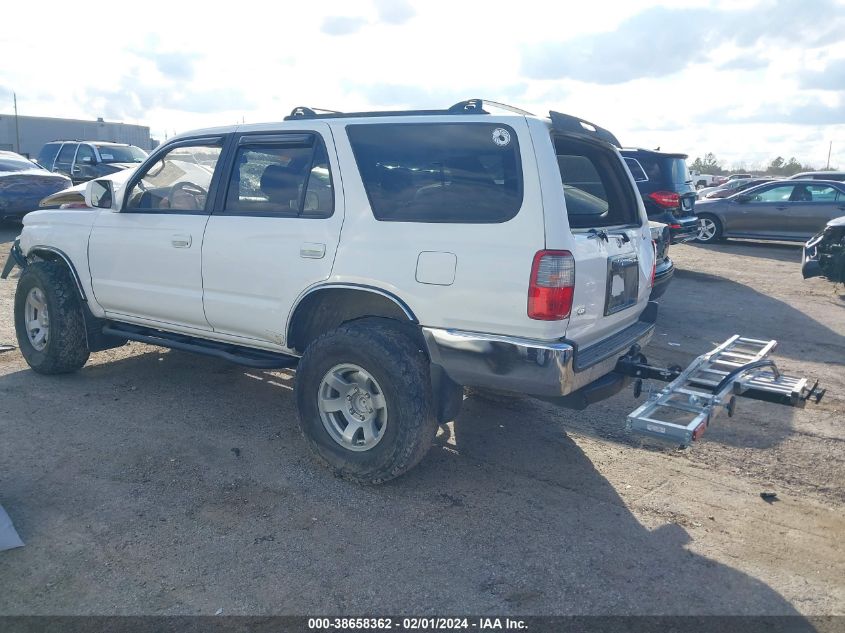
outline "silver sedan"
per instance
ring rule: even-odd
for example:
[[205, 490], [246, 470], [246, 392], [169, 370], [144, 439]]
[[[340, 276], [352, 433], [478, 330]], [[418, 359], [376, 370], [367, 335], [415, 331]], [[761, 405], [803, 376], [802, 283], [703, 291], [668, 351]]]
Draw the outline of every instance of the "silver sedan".
[[708, 199], [697, 201], [695, 211], [699, 219], [698, 241], [706, 243], [714, 242], [726, 237], [747, 238], [804, 242], [824, 228], [827, 222], [845, 213], [845, 183], [833, 181], [803, 180], [776, 181], [760, 185], [723, 199]]

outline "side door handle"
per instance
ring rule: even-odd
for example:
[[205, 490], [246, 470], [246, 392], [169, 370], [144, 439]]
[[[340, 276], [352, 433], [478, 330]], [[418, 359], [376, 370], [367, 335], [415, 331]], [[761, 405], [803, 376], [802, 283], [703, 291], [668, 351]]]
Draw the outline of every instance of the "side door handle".
[[176, 248], [190, 248], [192, 241], [192, 236], [185, 234], [174, 234], [171, 238], [171, 245]]
[[323, 243], [302, 243], [300, 250], [300, 258], [306, 258], [321, 259], [325, 256], [326, 250], [326, 245]]

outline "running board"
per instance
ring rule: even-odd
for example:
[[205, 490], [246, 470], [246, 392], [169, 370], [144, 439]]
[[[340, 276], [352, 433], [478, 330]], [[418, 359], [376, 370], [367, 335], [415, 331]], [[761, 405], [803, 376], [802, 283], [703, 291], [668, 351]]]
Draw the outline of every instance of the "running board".
[[642, 379], [647, 378], [670, 381], [664, 388], [650, 395], [646, 402], [628, 415], [626, 426], [630, 432], [686, 446], [701, 436], [715, 418], [725, 410], [731, 418], [735, 412], [737, 396], [803, 409], [807, 400], [812, 398], [818, 403], [825, 393], [817, 381], [810, 387], [807, 378], [796, 378], [781, 374], [773, 361], [766, 358], [778, 346], [775, 340], [764, 341], [735, 335], [709, 352], [698, 357], [685, 369], [673, 367], [667, 369], [649, 366], [637, 347], [619, 360], [616, 371], [639, 379], [634, 389], [638, 396], [641, 391]]
[[241, 365], [263, 369], [278, 369], [295, 367], [299, 359], [292, 356], [213, 341], [121, 323], [112, 323], [102, 328], [102, 333], [148, 344], [212, 356]]

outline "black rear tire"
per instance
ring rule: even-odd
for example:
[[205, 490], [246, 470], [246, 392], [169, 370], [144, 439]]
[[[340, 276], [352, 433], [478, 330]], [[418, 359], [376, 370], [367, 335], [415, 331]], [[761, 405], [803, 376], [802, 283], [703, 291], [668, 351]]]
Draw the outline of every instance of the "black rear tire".
[[[309, 344], [297, 368], [295, 389], [301, 430], [316, 456], [337, 475], [360, 483], [377, 484], [394, 478], [408, 471], [422, 459], [432, 445], [438, 427], [432, 393], [429, 360], [419, 341], [407, 332], [382, 320], [371, 319], [352, 322], [322, 335]], [[343, 364], [353, 364], [363, 369], [375, 379], [386, 401], [387, 421], [381, 439], [369, 449], [355, 451], [345, 447], [331, 436], [324, 423], [318, 406], [323, 380], [331, 369]]]
[[[50, 375], [74, 372], [83, 367], [89, 357], [82, 303], [77, 289], [66, 266], [58, 262], [40, 261], [28, 265], [20, 275], [15, 296], [14, 313], [16, 335], [22, 355], [31, 368], [38, 373]], [[49, 328], [45, 346], [41, 349], [36, 349], [28, 334], [25, 308], [28, 295], [37, 287], [43, 295], [49, 317]]]

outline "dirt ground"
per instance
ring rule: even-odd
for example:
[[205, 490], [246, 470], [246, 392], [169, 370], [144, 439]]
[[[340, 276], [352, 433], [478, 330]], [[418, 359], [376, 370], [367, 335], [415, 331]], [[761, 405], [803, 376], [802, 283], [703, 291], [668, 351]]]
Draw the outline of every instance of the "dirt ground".
[[[820, 405], [798, 410], [742, 400], [735, 418], [721, 418], [697, 445], [688, 451], [638, 442], [624, 432], [624, 418], [638, 403], [628, 391], [580, 413], [525, 399], [506, 406], [469, 397], [458, 419], [443, 428], [427, 458], [411, 474], [379, 487], [364, 488], [338, 480], [312, 460], [297, 426], [290, 373], [259, 371], [139, 344], [95, 354], [81, 373], [47, 378], [30, 371], [17, 351], [0, 354], [0, 502], [12, 517], [27, 547], [0, 553], [0, 614], [215, 614], [498, 614], [845, 614], [845, 293], [824, 280], [800, 278], [798, 246], [732, 242], [712, 247], [678, 246], [670, 251], [679, 270], [662, 303], [657, 334], [645, 353], [656, 363], [686, 363], [734, 333], [781, 341], [775, 357], [784, 372], [821, 378], [830, 391]], [[12, 302], [16, 279], [0, 282], [0, 342], [13, 343]], [[17, 227], [0, 227], [0, 259], [4, 261]], [[759, 497], [764, 490], [778, 493], [772, 504]]]

